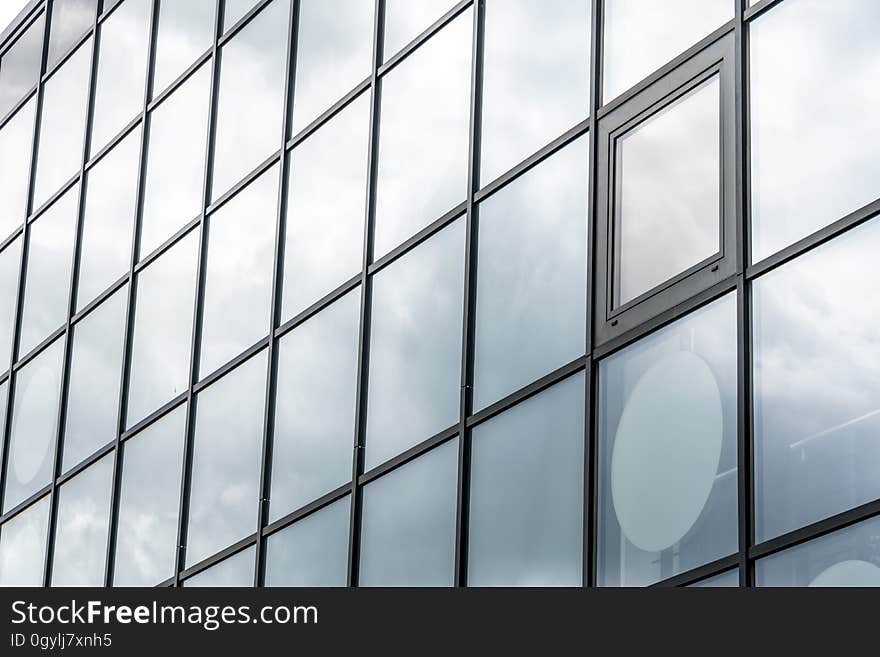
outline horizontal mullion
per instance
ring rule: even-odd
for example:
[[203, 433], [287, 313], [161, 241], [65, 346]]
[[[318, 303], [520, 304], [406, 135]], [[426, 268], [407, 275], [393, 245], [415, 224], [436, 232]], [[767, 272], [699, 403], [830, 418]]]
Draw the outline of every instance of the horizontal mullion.
[[213, 214], [219, 210], [252, 182], [279, 162], [283, 154], [283, 150], [279, 149], [272, 154], [244, 176], [241, 180], [209, 205], [205, 212], [206, 217]]
[[81, 179], [81, 171], [77, 171], [61, 185], [59, 189], [55, 192], [35, 210], [31, 213], [27, 220], [28, 225], [32, 223], [38, 219], [50, 209], [54, 204], [77, 184]]
[[93, 36], [93, 30], [91, 26], [87, 31], [80, 36], [69, 49], [62, 54], [47, 70], [42, 76], [41, 80], [42, 84], [46, 84], [49, 80], [73, 55], [82, 46]]
[[747, 7], [744, 11], [743, 18], [745, 22], [751, 21], [753, 19], [782, 2], [782, 0], [761, 0], [750, 7]]
[[459, 422], [432, 436], [392, 458], [362, 474], [358, 479], [358, 485], [363, 486], [420, 457], [440, 445], [449, 441], [459, 435]]
[[185, 390], [138, 422], [128, 429], [125, 430], [120, 437], [120, 442], [124, 442], [140, 433], [151, 425], [165, 416], [186, 402], [189, 398], [189, 390]]
[[[252, 21], [254, 17], [270, 4], [274, 0], [260, 0], [247, 13], [231, 26], [223, 24], [225, 16], [218, 16], [217, 21], [222, 24], [221, 34], [217, 42], [217, 46], [218, 50], [238, 34]], [[221, 9], [225, 3], [221, 3]]]
[[197, 394], [237, 368], [264, 349], [268, 347], [270, 339], [267, 335], [246, 349], [246, 350], [235, 357], [215, 370], [202, 377], [193, 387], [193, 394]]
[[100, 293], [93, 299], [86, 304], [83, 308], [75, 312], [71, 319], [71, 324], [75, 325], [81, 321], [110, 297], [125, 286], [128, 283], [129, 277], [128, 273], [124, 273], [107, 288]]
[[348, 106], [363, 93], [370, 89], [371, 78], [367, 77], [327, 109], [290, 139], [285, 146], [287, 150], [293, 149], [304, 141]]
[[193, 231], [199, 228], [201, 224], [201, 214], [189, 221], [180, 228], [174, 234], [148, 254], [140, 259], [134, 266], [133, 273], [136, 275], [141, 272], [151, 264], [157, 260]]
[[9, 520], [40, 500], [51, 492], [52, 488], [52, 482], [44, 486], [24, 500], [13, 507], [8, 511], [0, 516], [0, 525], [4, 524]]
[[657, 588], [680, 587], [688, 586], [724, 573], [737, 567], [739, 560], [739, 554], [735, 553], [674, 576], [653, 584], [648, 588]]
[[279, 532], [296, 522], [318, 511], [343, 498], [351, 493], [352, 483], [348, 482], [325, 494], [309, 503], [266, 525], [262, 530], [262, 536], [267, 537]]
[[20, 224], [12, 231], [13, 232], [0, 243], [0, 254], [7, 248], [22, 234], [24, 225]]
[[0, 120], [0, 131], [9, 123], [26, 104], [33, 99], [38, 89], [38, 85], [36, 82], [23, 97], [18, 101], [15, 104]]
[[0, 35], [0, 58], [6, 55], [8, 51], [12, 48], [14, 44], [33, 24], [39, 17], [45, 3], [43, 0], [32, 0], [24, 5], [20, 11], [8, 26], [4, 27]]
[[66, 322], [51, 333], [22, 357], [21, 355], [12, 367], [12, 372], [18, 372], [41, 354], [46, 349], [58, 339], [66, 333], [67, 327]]
[[206, 63], [210, 61], [213, 53], [213, 48], [209, 47], [206, 51], [201, 54], [185, 71], [158, 93], [153, 96], [147, 104], [147, 113], [150, 113], [184, 84]]
[[60, 486], [82, 472], [105, 456], [114, 451], [115, 445], [115, 438], [114, 438], [71, 468], [59, 475], [56, 481], [56, 485]]
[[137, 114], [122, 130], [112, 137], [110, 141], [88, 160], [83, 170], [87, 172], [93, 168], [111, 151], [133, 131], [141, 124], [142, 115], [139, 110]]
[[211, 567], [240, 552], [256, 544], [257, 533], [255, 532], [248, 536], [191, 566], [183, 570], [179, 576], [179, 580], [185, 580], [207, 570]]
[[361, 273], [354, 275], [354, 276], [299, 313], [289, 320], [286, 321], [274, 331], [274, 337], [279, 339], [328, 307], [347, 294], [360, 286]]

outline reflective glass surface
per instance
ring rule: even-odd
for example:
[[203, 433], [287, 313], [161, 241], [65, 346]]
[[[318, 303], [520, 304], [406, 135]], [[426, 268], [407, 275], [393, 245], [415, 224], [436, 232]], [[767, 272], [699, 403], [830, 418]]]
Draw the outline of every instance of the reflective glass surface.
[[830, 3], [817, 0], [782, 3], [753, 21], [749, 31], [750, 57], [751, 139], [752, 261], [758, 261], [880, 197], [880, 160], [875, 156], [880, 148], [880, 126], [865, 109], [880, 103], [880, 88], [865, 81], [875, 79], [880, 65], [880, 45], [876, 37], [876, 27], [880, 19], [880, 4], [867, 0]]
[[577, 374], [474, 429], [472, 442], [468, 554], [468, 584], [474, 586], [580, 586], [582, 582], [584, 423], [585, 375]]
[[486, 16], [482, 114], [481, 183], [488, 183], [588, 116], [590, 95], [590, 0], [490, 0], [486, 4]]
[[598, 584], [606, 586], [642, 586], [664, 579], [731, 554], [737, 550], [737, 364], [736, 297], [730, 293], [602, 361], [599, 374], [598, 547]]
[[5, 239], [12, 231], [23, 223], [27, 209], [27, 200], [30, 170], [31, 148], [33, 141], [33, 127], [36, 101], [31, 98], [0, 130], [0, 231], [1, 239]]
[[255, 547], [249, 547], [200, 573], [183, 581], [182, 586], [191, 588], [196, 587], [253, 587], [254, 573]]
[[269, 333], [278, 195], [279, 167], [274, 166], [208, 218], [208, 238], [199, 373], [202, 378], [237, 356]]
[[691, 585], [692, 588], [734, 588], [739, 587], [739, 574], [738, 570], [734, 569], [713, 577], [708, 578]]
[[459, 220], [374, 276], [373, 289], [368, 394], [366, 468], [371, 468], [456, 423], [459, 416], [461, 338], [464, 262], [464, 219]]
[[48, 66], [51, 66], [75, 44], [78, 39], [91, 27], [94, 22], [98, 0], [52, 0], [52, 10], [48, 57]]
[[39, 587], [43, 585], [45, 555], [49, 516], [49, 495], [39, 501], [9, 520], [0, 527], [0, 587]]
[[122, 480], [120, 493], [113, 581], [114, 586], [153, 586], [173, 575], [177, 548], [180, 484], [187, 411], [185, 403], [123, 444]]
[[156, 44], [155, 67], [153, 85], [154, 96], [161, 92], [212, 46], [217, 0], [160, 0]]
[[0, 371], [7, 371], [10, 362], [16, 311], [15, 307], [18, 291], [19, 265], [21, 257], [21, 237], [12, 241], [0, 254]]
[[286, 321], [304, 310], [360, 271], [363, 257], [363, 227], [365, 212], [368, 153], [370, 94], [366, 92], [292, 151], [290, 158], [282, 306], [282, 321]]
[[281, 338], [278, 344], [278, 360], [270, 512], [270, 523], [351, 480], [352, 452], [354, 436], [357, 384], [360, 290], [355, 290]]
[[45, 29], [45, 16], [42, 12], [4, 53], [0, 59], [0, 118], [4, 117], [36, 84], [40, 71], [43, 40]]
[[359, 586], [451, 586], [454, 582], [455, 527], [456, 517], [458, 440], [454, 439], [365, 486], [363, 490]]
[[385, 19], [384, 52], [386, 61], [439, 19], [456, 4], [455, 0], [385, 0]]
[[269, 537], [266, 544], [266, 586], [315, 587], [340, 587], [346, 585], [347, 577], [350, 513], [350, 497], [346, 496]]
[[248, 13], [252, 8], [258, 4], [258, 0], [225, 0], [224, 27], [224, 31], [232, 27]]
[[474, 409], [478, 410], [584, 354], [587, 312], [586, 304], [589, 143], [586, 137], [574, 142], [493, 195], [479, 206], [474, 381]]
[[103, 586], [104, 582], [111, 495], [113, 480], [113, 455], [107, 455], [59, 488], [51, 584], [55, 586]]
[[374, 256], [380, 257], [463, 201], [467, 192], [467, 173], [472, 25], [471, 12], [466, 11], [382, 78], [377, 182]]
[[212, 195], [215, 200], [281, 147], [289, 15], [291, 0], [274, 0], [222, 48], [215, 137]]
[[880, 386], [876, 366], [880, 353], [875, 328], [880, 320], [880, 308], [872, 301], [878, 297], [878, 278], [865, 274], [875, 268], [880, 247], [880, 222], [875, 220], [756, 280], [753, 286], [753, 359], [755, 471], [755, 529], [758, 540], [765, 540], [880, 497], [880, 484], [876, 475], [880, 465], [880, 447], [876, 439], [880, 425]]
[[267, 354], [265, 350], [198, 394], [197, 398], [186, 555], [186, 565], [191, 566], [255, 531], [260, 495], [259, 491], [267, 367]]

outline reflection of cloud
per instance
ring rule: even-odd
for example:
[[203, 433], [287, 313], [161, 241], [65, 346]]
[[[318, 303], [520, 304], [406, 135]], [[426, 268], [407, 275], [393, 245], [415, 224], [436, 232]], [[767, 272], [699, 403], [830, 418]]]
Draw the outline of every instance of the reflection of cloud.
[[21, 238], [17, 238], [0, 253], [0, 371], [6, 371], [9, 366], [16, 312], [15, 305], [18, 289]]
[[258, 0], [226, 0], [225, 4], [224, 23], [224, 30], [227, 30], [233, 26], [242, 18], [257, 4]]
[[486, 184], [585, 118], [589, 112], [590, 2], [583, 0], [504, 0], [486, 3], [486, 21], [481, 164], [481, 183]]
[[880, 48], [877, 44], [876, 27], [880, 21], [880, 4], [870, 0], [829, 3], [817, 0], [782, 3], [757, 19], [750, 27], [753, 259], [757, 261], [880, 197], [880, 159], [880, 127], [866, 108], [880, 105], [880, 87], [870, 82], [880, 78]]
[[33, 125], [36, 102], [32, 97], [0, 131], [0, 237], [0, 241], [10, 234], [14, 229], [22, 224], [25, 216], [29, 183], [31, 148], [33, 140]]
[[3, 55], [0, 64], [0, 118], [4, 117], [7, 113], [36, 84], [40, 69], [44, 28], [44, 13], [31, 25]]
[[254, 565], [256, 549], [254, 545], [239, 552], [234, 555], [188, 579], [183, 582], [183, 587], [252, 587], [254, 579]]
[[91, 27], [94, 20], [98, 0], [53, 0], [49, 46], [48, 63], [49, 67], [73, 46], [77, 39]]
[[44, 556], [46, 551], [46, 543], [48, 528], [49, 506], [49, 496], [47, 495], [0, 527], [0, 586], [7, 587], [21, 586], [40, 587], [43, 583]]
[[384, 52], [386, 61], [439, 19], [456, 4], [455, 0], [386, 0], [385, 17]]
[[153, 85], [154, 96], [160, 93], [203, 53], [211, 47], [213, 39], [214, 17], [217, 0], [187, 0], [183, 2], [167, 0], [159, 3], [159, 11], [156, 46], [155, 67]]

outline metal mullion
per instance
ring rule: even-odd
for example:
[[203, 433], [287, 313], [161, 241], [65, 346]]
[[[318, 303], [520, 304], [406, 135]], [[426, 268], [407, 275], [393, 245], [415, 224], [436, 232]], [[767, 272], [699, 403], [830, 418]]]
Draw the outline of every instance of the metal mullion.
[[6, 250], [21, 234], [23, 230], [24, 220], [19, 225], [15, 227], [11, 233], [4, 239], [0, 243], [0, 253]]
[[700, 582], [725, 573], [737, 568], [739, 558], [738, 553], [735, 553], [711, 562], [697, 567], [652, 584], [647, 588], [657, 588], [684, 587], [691, 586]]
[[257, 511], [257, 530], [254, 566], [254, 587], [263, 586], [265, 573], [265, 538], [263, 530], [269, 521], [269, 507], [271, 491], [271, 474], [276, 402], [278, 357], [275, 333], [281, 314], [284, 252], [285, 244], [289, 163], [293, 153], [286, 150], [285, 145], [288, 141], [292, 123], [291, 111], [293, 106], [292, 100], [295, 87], [295, 65], [298, 43], [300, 0], [292, 0], [289, 13], [286, 70], [281, 132], [281, 149], [275, 231], [274, 254], [275, 258], [272, 282], [272, 304], [270, 310], [266, 384], [265, 388], [260, 480], [260, 498]]
[[32, 100], [36, 92], [37, 84], [34, 84], [24, 96], [4, 115], [0, 117], [0, 131], [15, 117], [20, 110]]
[[283, 530], [292, 524], [326, 507], [350, 494], [351, 490], [351, 482], [348, 482], [327, 493], [305, 505], [266, 525], [261, 530], [264, 539]]
[[0, 37], [0, 58], [4, 57], [12, 48], [15, 42], [17, 42], [38, 18], [40, 10], [40, 5], [45, 5], [45, 1], [39, 0], [40, 1], [27, 3], [9, 25], [4, 28]]
[[360, 283], [361, 293], [359, 315], [359, 332], [355, 418], [353, 441], [347, 583], [349, 587], [357, 586], [360, 546], [361, 506], [362, 491], [358, 480], [363, 471], [366, 442], [366, 423], [369, 371], [369, 353], [372, 283], [369, 268], [373, 255], [373, 225], [375, 217], [376, 175], [378, 163], [378, 141], [381, 107], [381, 89], [378, 72], [383, 58], [385, 0], [374, 0], [374, 27], [370, 89], [371, 96], [366, 197], [361, 278]]

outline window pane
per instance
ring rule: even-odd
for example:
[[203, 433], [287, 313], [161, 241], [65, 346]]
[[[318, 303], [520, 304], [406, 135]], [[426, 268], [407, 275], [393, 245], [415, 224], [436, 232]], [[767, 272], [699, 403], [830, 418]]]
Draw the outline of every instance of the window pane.
[[716, 75], [615, 141], [619, 188], [617, 195], [618, 246], [619, 260], [616, 305], [622, 305], [719, 252], [721, 216], [721, 162], [720, 83]]
[[490, 0], [486, 6], [484, 89], [482, 105], [482, 148], [480, 158], [482, 184], [488, 183], [587, 117], [589, 113], [590, 87], [590, 0]]
[[364, 487], [359, 582], [363, 586], [452, 586], [454, 582], [454, 562], [456, 527], [458, 440], [454, 439]]
[[297, 315], [360, 271], [362, 266], [369, 128], [369, 93], [365, 93], [292, 151], [290, 165], [286, 229], [282, 317], [284, 321]]
[[456, 423], [459, 417], [461, 341], [464, 261], [464, 220], [461, 219], [375, 275], [370, 340], [366, 464], [367, 470]]
[[386, 0], [385, 18], [384, 52], [386, 61], [443, 16], [449, 10], [456, 4], [455, 0]]
[[19, 267], [21, 256], [21, 238], [17, 238], [0, 253], [0, 373], [9, 369], [16, 312], [15, 306], [18, 292], [19, 276]]
[[644, 586], [729, 555], [737, 550], [737, 339], [735, 294], [730, 294], [678, 320], [600, 363], [599, 416], [598, 584], [606, 586]]
[[155, 68], [153, 86], [154, 96], [160, 93], [184, 72], [198, 57], [211, 48], [213, 40], [216, 0], [188, 0], [184, 2], [177, 0], [160, 0], [156, 47]]
[[880, 535], [880, 519], [873, 518], [757, 561], [755, 565], [755, 582], [757, 586], [770, 587], [880, 587], [880, 558], [877, 554], [876, 548]]
[[178, 527], [179, 500], [184, 440], [187, 412], [185, 403], [123, 444], [122, 476], [117, 527], [115, 566], [113, 581], [114, 586], [153, 586], [174, 575]]
[[51, 586], [103, 586], [104, 582], [111, 493], [113, 481], [113, 456], [109, 454], [59, 488]]
[[43, 586], [44, 569], [49, 513], [49, 495], [0, 526], [0, 587], [39, 587]]
[[137, 197], [141, 135], [138, 127], [132, 132], [88, 172], [78, 279], [77, 309], [81, 310], [129, 270], [131, 255], [131, 246]]
[[755, 527], [757, 540], [765, 540], [880, 497], [880, 483], [876, 475], [880, 465], [880, 446], [876, 440], [880, 426], [880, 384], [876, 369], [880, 351], [875, 328], [880, 320], [877, 277], [867, 274], [875, 270], [880, 239], [880, 223], [875, 220], [755, 281], [754, 286], [754, 335]]
[[92, 127], [91, 152], [96, 154], [126, 125], [142, 111], [146, 77], [152, 0], [125, 0], [100, 27], [99, 53]]
[[589, 141], [584, 136], [492, 196], [479, 207], [479, 247], [477, 281], [474, 393], [474, 408], [478, 410], [584, 354], [586, 329], [587, 224], [589, 167]]
[[208, 237], [200, 367], [200, 376], [204, 377], [232, 359], [266, 336], [270, 329], [270, 311], [275, 255], [275, 229], [277, 214], [279, 167], [274, 166], [208, 218]]
[[0, 118], [4, 117], [36, 84], [40, 73], [43, 39], [45, 28], [44, 14], [42, 14], [33, 22], [11, 47], [7, 49], [0, 60]]
[[750, 54], [752, 226], [752, 260], [758, 261], [880, 197], [880, 126], [865, 109], [880, 103], [880, 89], [866, 81], [876, 80], [880, 50], [874, 29], [880, 20], [880, 4], [867, 0], [833, 3], [814, 1], [781, 3], [751, 23], [749, 32]]
[[713, 577], [703, 580], [689, 586], [692, 588], [735, 588], [739, 587], [739, 574], [738, 570], [734, 569]]
[[217, 113], [212, 195], [215, 200], [282, 146], [282, 133], [288, 26], [288, 16], [291, 0], [275, 0], [257, 16], [222, 49]]
[[79, 196], [78, 186], [74, 186], [30, 226], [26, 275], [19, 352], [20, 357], [27, 354], [43, 340], [65, 323], [67, 318]]
[[267, 354], [265, 350], [199, 394], [197, 402], [186, 557], [187, 568], [225, 548], [255, 531], [260, 494], [259, 488], [267, 371]]
[[91, 65], [92, 40], [90, 39], [80, 47], [72, 57], [45, 83], [43, 100], [33, 205], [34, 210], [38, 208], [81, 168]]
[[12, 231], [23, 223], [27, 209], [27, 199], [29, 182], [34, 115], [36, 101], [32, 99], [18, 111], [14, 117], [0, 129], [0, 231], [1, 239], [5, 239]]
[[202, 210], [206, 136], [211, 75], [211, 65], [205, 64], [151, 114], [141, 232], [140, 257], [148, 255], [188, 222], [196, 218]]
[[63, 470], [66, 471], [111, 441], [116, 437], [125, 324], [128, 289], [126, 285], [73, 327], [73, 345], [63, 450]]
[[13, 413], [9, 437], [3, 506], [3, 513], [7, 512], [50, 483], [53, 473], [56, 439], [62, 363], [64, 355], [64, 339], [58, 339], [22, 368], [16, 375], [14, 394], [12, 403]]
[[198, 245], [198, 231], [193, 231], [138, 275], [126, 426], [132, 426], [186, 389], [189, 383], [189, 370]]
[[266, 544], [266, 587], [342, 587], [346, 585], [347, 577], [350, 513], [350, 497], [347, 496], [270, 536]]
[[360, 291], [356, 289], [279, 340], [278, 348], [278, 373], [269, 522], [274, 521], [351, 480], [357, 384]]
[[603, 85], [603, 101], [607, 103], [637, 83], [734, 17], [734, 2], [730, 0], [668, 0], [662, 3], [639, 0], [607, 0], [603, 5], [604, 24]]
[[224, 25], [224, 31], [232, 27], [248, 13], [252, 8], [258, 4], [258, 0], [226, 0], [225, 4]]
[[467, 192], [467, 178], [472, 20], [470, 10], [465, 12], [383, 78], [382, 85], [376, 201], [375, 256], [380, 257], [463, 201]]
[[51, 67], [61, 56], [67, 52], [86, 31], [90, 29], [94, 21], [98, 0], [53, 0], [49, 43], [48, 66]]
[[468, 547], [468, 584], [478, 586], [580, 586], [582, 582], [585, 375], [580, 373], [473, 429]]
[[181, 584], [185, 587], [253, 587], [254, 579], [254, 563], [256, 550], [253, 546], [243, 550], [200, 573], [186, 580]]

